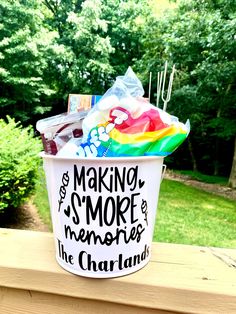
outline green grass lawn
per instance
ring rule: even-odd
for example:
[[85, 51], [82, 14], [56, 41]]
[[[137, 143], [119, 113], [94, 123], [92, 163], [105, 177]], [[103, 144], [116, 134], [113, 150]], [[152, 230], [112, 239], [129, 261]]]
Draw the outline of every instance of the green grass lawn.
[[46, 181], [42, 166], [39, 169], [39, 177], [36, 185], [35, 192], [35, 193], [32, 199], [34, 204], [37, 208], [40, 216], [44, 223], [48, 225], [51, 231], [52, 231], [52, 225], [51, 221], [50, 210], [46, 185]]
[[[210, 246], [225, 247], [236, 247], [236, 202], [227, 199], [189, 186], [186, 186], [182, 183], [164, 179], [161, 186], [158, 209], [154, 233], [154, 241], [165, 242]], [[40, 177], [36, 189], [36, 193], [34, 197], [34, 203], [37, 207], [44, 222], [51, 227], [50, 216], [47, 193], [44, 176], [42, 170], [40, 170]]]
[[161, 185], [158, 210], [154, 234], [154, 241], [201, 245], [206, 246], [229, 247], [236, 247], [236, 202], [183, 184], [179, 182], [168, 180], [164, 180]]

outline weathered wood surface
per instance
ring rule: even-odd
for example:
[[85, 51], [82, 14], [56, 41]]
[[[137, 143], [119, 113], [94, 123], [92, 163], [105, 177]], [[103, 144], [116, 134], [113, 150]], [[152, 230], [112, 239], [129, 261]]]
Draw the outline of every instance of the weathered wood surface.
[[236, 313], [236, 250], [158, 243], [153, 243], [152, 258], [148, 265], [136, 273], [123, 277], [111, 279], [94, 279], [79, 277], [63, 270], [55, 260], [54, 244], [52, 234], [48, 233], [7, 229], [0, 229], [0, 314], [46, 314], [56, 313], [60, 314], [89, 313], [103, 314], [124, 313], [134, 314], [157, 313], [167, 314], [174, 313], [222, 313], [231, 314]]

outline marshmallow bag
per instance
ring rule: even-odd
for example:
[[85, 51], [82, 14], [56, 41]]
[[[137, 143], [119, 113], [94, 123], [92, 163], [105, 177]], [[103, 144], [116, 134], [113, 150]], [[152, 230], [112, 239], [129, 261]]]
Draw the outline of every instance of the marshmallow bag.
[[141, 83], [130, 67], [124, 76], [117, 77], [114, 84], [88, 114], [83, 121], [83, 140], [76, 154], [82, 157], [111, 157], [144, 156], [167, 156], [173, 152], [187, 137], [190, 128], [188, 120], [186, 124], [179, 122], [178, 118], [170, 115], [166, 112], [150, 104], [147, 99], [143, 98], [144, 91]]

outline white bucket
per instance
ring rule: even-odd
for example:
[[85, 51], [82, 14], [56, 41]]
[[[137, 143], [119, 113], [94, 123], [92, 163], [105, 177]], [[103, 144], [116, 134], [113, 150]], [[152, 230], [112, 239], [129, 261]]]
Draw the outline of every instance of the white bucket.
[[117, 277], [132, 273], [144, 267], [150, 259], [152, 239], [157, 207], [160, 184], [162, 176], [163, 157], [91, 158], [66, 158], [49, 155], [42, 153], [47, 184], [56, 250], [56, 259], [63, 268], [72, 273], [88, 277], [100, 278]]

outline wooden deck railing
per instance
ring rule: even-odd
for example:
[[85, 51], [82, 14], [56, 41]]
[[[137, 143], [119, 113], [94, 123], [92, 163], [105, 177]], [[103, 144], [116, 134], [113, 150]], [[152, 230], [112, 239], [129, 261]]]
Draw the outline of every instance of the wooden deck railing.
[[52, 234], [46, 233], [5, 229], [0, 229], [0, 314], [76, 314], [81, 313], [110, 314], [123, 313], [135, 314], [158, 313], [166, 314], [175, 313], [210, 313], [231, 314], [236, 313], [236, 250], [158, 243], [153, 243], [152, 258], [148, 265], [141, 270], [131, 275], [113, 279], [94, 279], [77, 276], [63, 270], [55, 261], [54, 244]]

